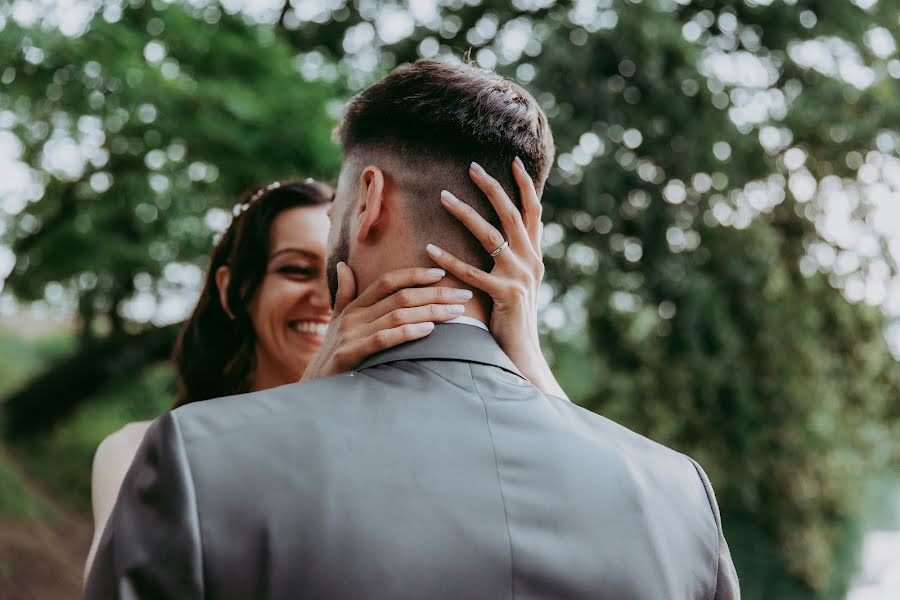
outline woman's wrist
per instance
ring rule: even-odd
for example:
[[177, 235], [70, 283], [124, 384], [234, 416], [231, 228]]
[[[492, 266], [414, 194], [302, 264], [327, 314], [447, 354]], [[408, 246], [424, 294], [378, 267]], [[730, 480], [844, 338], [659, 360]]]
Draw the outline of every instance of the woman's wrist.
[[548, 364], [544, 360], [543, 366], [536, 369], [533, 375], [527, 376], [534, 386], [545, 394], [554, 396], [568, 400], [568, 397], [565, 392], [561, 387], [552, 372]]
[[556, 379], [546, 359], [536, 342], [528, 350], [510, 356], [523, 375], [538, 389], [546, 394], [568, 399], [568, 397]]

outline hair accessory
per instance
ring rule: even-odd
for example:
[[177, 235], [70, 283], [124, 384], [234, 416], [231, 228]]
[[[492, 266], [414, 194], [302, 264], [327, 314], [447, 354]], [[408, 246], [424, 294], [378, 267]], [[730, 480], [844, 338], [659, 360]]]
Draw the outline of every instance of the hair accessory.
[[245, 211], [255, 202], [260, 198], [273, 190], [280, 188], [282, 184], [278, 181], [275, 181], [259, 189], [251, 196], [247, 202], [235, 206], [233, 213], [236, 216]]

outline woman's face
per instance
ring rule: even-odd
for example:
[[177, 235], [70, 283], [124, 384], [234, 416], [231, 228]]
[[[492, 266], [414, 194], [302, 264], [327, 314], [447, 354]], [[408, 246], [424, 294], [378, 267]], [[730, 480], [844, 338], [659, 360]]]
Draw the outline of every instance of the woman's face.
[[268, 264], [266, 274], [250, 306], [250, 315], [256, 335], [256, 370], [254, 374], [254, 389], [262, 389], [297, 381], [322, 345], [326, 328], [332, 313], [325, 271], [325, 254], [329, 223], [326, 205], [293, 207], [279, 214], [273, 222], [270, 232]]

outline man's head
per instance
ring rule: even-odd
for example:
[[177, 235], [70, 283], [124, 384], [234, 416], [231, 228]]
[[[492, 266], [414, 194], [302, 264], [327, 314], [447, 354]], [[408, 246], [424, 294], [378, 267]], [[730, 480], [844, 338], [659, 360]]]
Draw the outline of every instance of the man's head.
[[333, 296], [336, 288], [335, 264], [343, 260], [353, 267], [362, 286], [390, 268], [431, 265], [423, 247], [433, 241], [469, 263], [490, 270], [491, 259], [473, 236], [442, 207], [439, 193], [446, 188], [498, 226], [499, 222], [487, 199], [469, 178], [468, 167], [473, 160], [498, 180], [516, 204], [520, 204], [511, 169], [512, 160], [518, 155], [541, 193], [554, 158], [554, 145], [546, 117], [532, 96], [515, 83], [477, 67], [436, 60], [421, 60], [398, 69], [357, 96], [349, 105], [337, 133], [345, 156], [332, 211], [332, 231], [329, 242], [329, 278]]

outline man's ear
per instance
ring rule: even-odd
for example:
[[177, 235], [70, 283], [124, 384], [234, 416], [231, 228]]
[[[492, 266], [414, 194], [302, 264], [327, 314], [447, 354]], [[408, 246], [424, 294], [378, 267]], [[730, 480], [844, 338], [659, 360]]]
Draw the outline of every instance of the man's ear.
[[364, 168], [360, 176], [360, 200], [357, 207], [356, 216], [359, 226], [356, 240], [360, 243], [371, 243], [377, 239], [379, 232], [379, 225], [384, 217], [385, 185], [385, 179], [383, 171], [378, 166], [370, 165]]
[[230, 319], [234, 320], [235, 316], [230, 309], [228, 303], [227, 292], [230, 281], [230, 271], [229, 267], [223, 265], [218, 268], [215, 273], [215, 283], [218, 291], [220, 303], [224, 311]]

